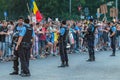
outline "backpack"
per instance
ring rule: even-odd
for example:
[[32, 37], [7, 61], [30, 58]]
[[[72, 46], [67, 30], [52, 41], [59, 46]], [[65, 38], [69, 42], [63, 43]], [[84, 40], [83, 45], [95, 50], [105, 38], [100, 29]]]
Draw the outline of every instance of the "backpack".
[[63, 36], [63, 40], [66, 42], [68, 42], [69, 37], [68, 33], [69, 35], [69, 31], [68, 27], [63, 27], [65, 30], [65, 34]]
[[24, 25], [26, 29], [26, 32], [24, 36], [23, 37], [22, 42], [31, 43], [32, 36], [33, 30], [34, 29], [30, 26]]
[[87, 30], [89, 34], [90, 35], [94, 35], [95, 29], [94, 25], [92, 24], [90, 24], [88, 30]]

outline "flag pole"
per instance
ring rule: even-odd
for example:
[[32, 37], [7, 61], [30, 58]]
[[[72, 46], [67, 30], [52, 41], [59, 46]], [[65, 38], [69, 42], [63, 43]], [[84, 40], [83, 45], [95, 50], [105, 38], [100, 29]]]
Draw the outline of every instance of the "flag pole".
[[27, 8], [30, 15], [30, 22], [32, 22], [32, 12], [29, 7], [28, 2], [27, 3]]

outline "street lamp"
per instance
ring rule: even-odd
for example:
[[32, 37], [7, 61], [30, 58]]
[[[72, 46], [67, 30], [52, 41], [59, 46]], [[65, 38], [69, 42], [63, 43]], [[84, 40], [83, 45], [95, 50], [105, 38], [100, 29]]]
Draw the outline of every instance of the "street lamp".
[[69, 0], [69, 12], [71, 16], [71, 0]]
[[[116, 9], [118, 9], [118, 0], [116, 0]], [[118, 20], [118, 16], [117, 15], [116, 20]]]
[[116, 0], [116, 9], [118, 9], [118, 0]]

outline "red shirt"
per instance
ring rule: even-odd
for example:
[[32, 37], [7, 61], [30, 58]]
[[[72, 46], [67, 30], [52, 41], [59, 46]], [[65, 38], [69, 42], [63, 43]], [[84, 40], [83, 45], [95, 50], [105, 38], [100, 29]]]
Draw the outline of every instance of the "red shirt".
[[44, 33], [40, 36], [40, 40], [46, 40], [46, 28], [43, 27], [42, 30]]

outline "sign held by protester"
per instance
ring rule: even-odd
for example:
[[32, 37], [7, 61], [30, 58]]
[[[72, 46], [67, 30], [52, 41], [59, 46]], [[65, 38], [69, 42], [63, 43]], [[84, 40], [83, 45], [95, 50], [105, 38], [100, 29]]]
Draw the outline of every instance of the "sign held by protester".
[[108, 12], [107, 6], [108, 5], [104, 4], [100, 6], [100, 12], [103, 14], [109, 13]]
[[35, 14], [33, 17], [32, 15], [32, 22], [36, 23], [37, 22]]
[[110, 17], [117, 17], [118, 15], [118, 9], [114, 8], [110, 8]]

